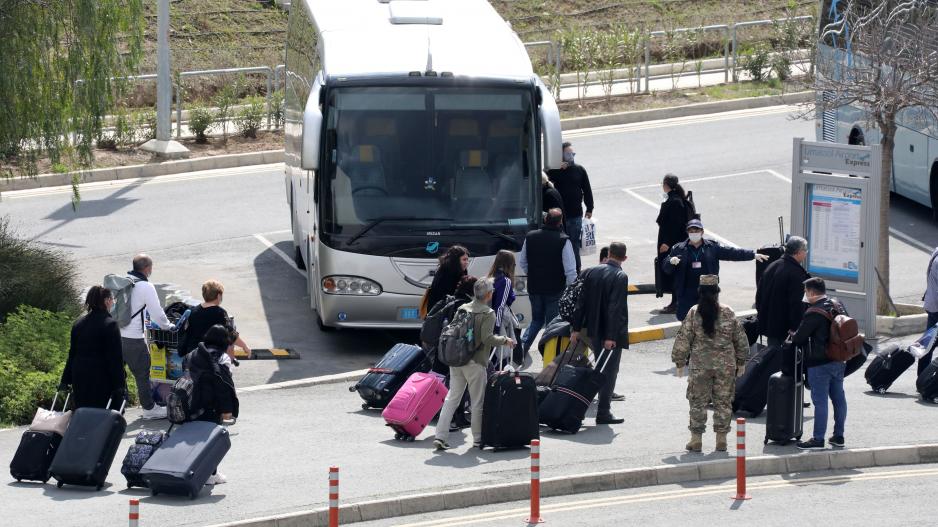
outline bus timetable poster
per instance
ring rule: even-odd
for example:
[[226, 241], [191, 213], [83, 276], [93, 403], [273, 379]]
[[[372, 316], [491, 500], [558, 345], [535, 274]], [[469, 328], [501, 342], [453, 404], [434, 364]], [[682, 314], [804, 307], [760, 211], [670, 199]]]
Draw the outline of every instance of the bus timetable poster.
[[859, 283], [860, 233], [862, 198], [861, 189], [817, 184], [810, 184], [808, 188], [808, 238], [809, 244], [807, 270], [813, 275], [842, 282]]

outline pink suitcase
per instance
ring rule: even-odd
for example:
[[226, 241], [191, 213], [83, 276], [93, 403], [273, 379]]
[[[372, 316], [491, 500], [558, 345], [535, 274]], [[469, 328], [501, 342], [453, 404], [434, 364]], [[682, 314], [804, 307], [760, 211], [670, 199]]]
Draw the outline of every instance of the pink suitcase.
[[440, 375], [433, 373], [422, 373], [418, 372], [411, 375], [381, 413], [387, 424], [395, 430], [395, 439], [413, 441], [424, 429], [440, 410], [448, 391]]

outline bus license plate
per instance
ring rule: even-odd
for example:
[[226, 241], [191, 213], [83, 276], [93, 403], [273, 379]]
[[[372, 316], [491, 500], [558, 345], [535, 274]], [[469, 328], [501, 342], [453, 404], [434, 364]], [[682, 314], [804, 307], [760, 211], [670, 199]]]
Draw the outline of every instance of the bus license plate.
[[399, 320], [419, 320], [419, 308], [405, 308], [403, 307], [398, 309], [398, 316]]

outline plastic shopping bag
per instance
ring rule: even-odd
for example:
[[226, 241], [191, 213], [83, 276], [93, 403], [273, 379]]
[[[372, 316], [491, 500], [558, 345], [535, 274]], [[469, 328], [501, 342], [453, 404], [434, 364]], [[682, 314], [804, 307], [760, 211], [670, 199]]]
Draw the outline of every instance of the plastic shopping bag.
[[581, 246], [580, 255], [594, 255], [597, 251], [596, 224], [593, 219], [584, 217], [582, 221], [582, 229]]

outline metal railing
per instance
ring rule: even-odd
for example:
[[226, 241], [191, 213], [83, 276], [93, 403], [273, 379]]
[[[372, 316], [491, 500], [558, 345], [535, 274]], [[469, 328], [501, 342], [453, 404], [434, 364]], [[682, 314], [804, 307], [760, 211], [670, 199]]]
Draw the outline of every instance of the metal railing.
[[743, 22], [732, 25], [732, 42], [733, 64], [733, 81], [738, 83], [738, 77], [737, 73], [738, 67], [738, 29], [741, 28], [772, 25], [782, 22], [813, 21], [814, 17], [810, 15], [796, 17]]
[[546, 61], [548, 65], [553, 64], [554, 66], [556, 80], [549, 83], [550, 88], [554, 92], [554, 96], [559, 99], [561, 84], [560, 79], [562, 64], [561, 48], [558, 42], [550, 40], [551, 41], [539, 41], [524, 43], [525, 48], [547, 47], [547, 53]]
[[712, 25], [688, 28], [680, 28], [669, 31], [652, 31], [645, 40], [644, 51], [645, 63], [645, 93], [649, 93], [650, 81], [651, 48], [650, 43], [653, 38], [685, 33], [702, 33], [710, 31], [720, 31], [724, 33], [724, 76], [725, 82], [729, 82], [729, 57], [730, 53], [729, 42], [729, 38], [730, 26], [725, 24]]
[[[180, 80], [186, 77], [239, 74], [257, 74], [261, 73], [265, 75], [266, 81], [265, 106], [266, 110], [266, 127], [270, 130], [271, 114], [271, 92], [273, 81], [274, 69], [268, 66], [263, 66], [259, 67], [229, 68], [222, 69], [201, 70], [182, 72], [179, 75]], [[176, 91], [176, 138], [181, 138], [182, 112], [182, 108], [183, 102], [181, 81], [175, 85]]]

